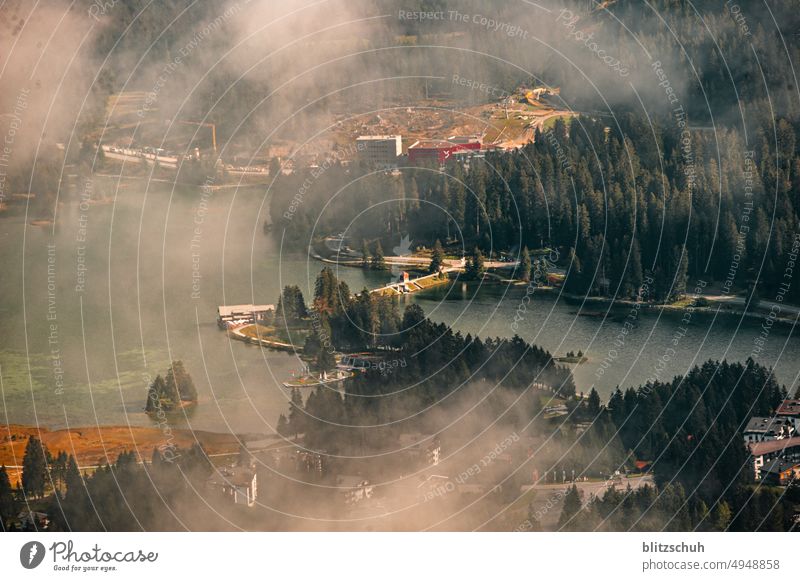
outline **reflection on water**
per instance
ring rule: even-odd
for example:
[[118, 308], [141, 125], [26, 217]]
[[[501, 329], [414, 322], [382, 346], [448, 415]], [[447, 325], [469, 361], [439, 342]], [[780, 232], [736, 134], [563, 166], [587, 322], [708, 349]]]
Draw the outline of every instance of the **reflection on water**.
[[[207, 199], [208, 209], [199, 210], [200, 191], [152, 185], [146, 192], [136, 184], [118, 188], [115, 204], [82, 206], [77, 202], [61, 204], [55, 226], [26, 226], [22, 215], [0, 217], [0, 258], [6, 270], [0, 280], [0, 314], [4, 323], [0, 343], [3, 422], [38, 424], [53, 427], [95, 424], [153, 424], [143, 411], [147, 382], [158, 373], [163, 373], [171, 359], [183, 359], [198, 386], [200, 405], [172, 418], [173, 427], [240, 432], [271, 432], [278, 414], [287, 409], [287, 392], [280, 384], [301, 365], [292, 354], [271, 352], [228, 339], [214, 324], [218, 303], [275, 303], [281, 286], [298, 283], [308, 298], [313, 295], [313, 281], [323, 264], [298, 255], [280, 257], [280, 241], [262, 234], [264, 191], [220, 189]], [[681, 317], [642, 313], [602, 375], [596, 374], [625, 324], [625, 311], [582, 310], [597, 316], [578, 316], [579, 307], [536, 292], [518, 325], [520, 335], [558, 354], [582, 349], [591, 361], [574, 369], [579, 390], [595, 385], [604, 396], [616, 386], [645, 382], [669, 349], [675, 349], [660, 374], [665, 379], [709, 358], [743, 359], [750, 353], [760, 323], [731, 317], [694, 316], [684, 337], [672, 345]], [[461, 331], [486, 336], [508, 336], [525, 289], [491, 285], [477, 291], [458, 283], [450, 288], [438, 288], [403, 300], [417, 302], [436, 320], [449, 322]], [[788, 330], [774, 327], [765, 347], [763, 361], [775, 364], [779, 380], [790, 383], [799, 367], [796, 338], [787, 342]], [[337, 272], [353, 290], [385, 284], [391, 275], [344, 267]], [[115, 181], [97, 183], [94, 192], [114, 196]]]
[[[171, 359], [183, 359], [199, 390], [200, 405], [172, 418], [174, 425], [210, 430], [269, 432], [288, 401], [281, 382], [301, 366], [292, 354], [265, 352], [239, 342], [230, 342], [214, 323], [218, 303], [275, 303], [282, 285], [299, 283], [308, 297], [321, 264], [298, 255], [279, 257], [280, 244], [263, 234], [263, 190], [218, 190], [207, 200], [208, 208], [199, 211], [200, 192], [152, 185], [146, 193], [138, 186], [120, 188], [114, 205], [61, 204], [55, 228], [26, 226], [22, 215], [0, 217], [0, 259], [6, 270], [0, 280], [0, 306], [4, 331], [0, 336], [0, 368], [4, 421], [52, 426], [99, 424], [153, 424], [143, 411], [148, 380], [166, 369]], [[339, 273], [354, 289], [385, 283], [387, 275], [346, 268]], [[101, 181], [94, 191], [116, 186]], [[81, 289], [79, 276], [86, 279]]]
[[[529, 302], [522, 302], [526, 288], [518, 286], [485, 285], [480, 288], [458, 282], [450, 289], [435, 288], [413, 299], [437, 320], [452, 322], [461, 332], [490, 336], [513, 337], [512, 325], [518, 312], [517, 332], [523, 338], [547, 349], [557, 356], [581, 349], [590, 361], [572, 367], [579, 391], [587, 391], [593, 386], [606, 398], [616, 386], [640, 385], [652, 378], [668, 380], [709, 359], [745, 360], [754, 351], [754, 339], [760, 336], [762, 320], [721, 313], [715, 318], [713, 314], [694, 312], [684, 325], [685, 313], [642, 309], [635, 316], [630, 308], [586, 305], [542, 292], [534, 292]], [[761, 363], [774, 366], [778, 381], [792, 385], [800, 368], [797, 330], [792, 335], [790, 326], [774, 326], [759, 359]]]

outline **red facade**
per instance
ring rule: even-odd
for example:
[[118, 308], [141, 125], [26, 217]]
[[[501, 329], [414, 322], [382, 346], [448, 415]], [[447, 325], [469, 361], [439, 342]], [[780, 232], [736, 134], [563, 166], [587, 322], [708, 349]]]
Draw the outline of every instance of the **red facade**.
[[472, 141], [464, 143], [454, 143], [446, 141], [434, 142], [417, 143], [408, 148], [408, 160], [410, 164], [414, 164], [430, 162], [444, 163], [454, 154], [458, 152], [469, 151], [477, 151], [481, 149], [481, 144], [477, 141]]

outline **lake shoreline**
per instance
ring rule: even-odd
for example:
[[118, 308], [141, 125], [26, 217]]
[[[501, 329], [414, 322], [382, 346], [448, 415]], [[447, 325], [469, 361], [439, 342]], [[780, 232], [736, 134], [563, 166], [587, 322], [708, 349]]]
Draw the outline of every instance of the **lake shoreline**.
[[[717, 300], [701, 295], [697, 299], [708, 301], [709, 305], [694, 305], [647, 302], [638, 303], [638, 308], [652, 312], [661, 311], [670, 314], [686, 313], [688, 306], [692, 307], [692, 313], [745, 317], [749, 319], [770, 319], [774, 324], [792, 328], [800, 317], [800, 305], [784, 304], [798, 313], [795, 317], [778, 315], [769, 318], [771, 306], [779, 303], [767, 303], [763, 306], [758, 305], [749, 311], [746, 306]], [[563, 292], [562, 287], [543, 286], [535, 288], [535, 292], [565, 299], [566, 304], [579, 304], [594, 305], [616, 309], [635, 308], [637, 304], [636, 300], [614, 298], [599, 296], [586, 296]], [[487, 273], [488, 277], [482, 281], [480, 285], [508, 285], [514, 287], [526, 287], [531, 283], [513, 279], [505, 279], [495, 273]], [[317, 254], [311, 253], [308, 255], [320, 262], [355, 268], [363, 268], [359, 262], [327, 259]], [[449, 279], [451, 283], [458, 281], [457, 277]], [[430, 290], [426, 288], [417, 292], [423, 293]]]

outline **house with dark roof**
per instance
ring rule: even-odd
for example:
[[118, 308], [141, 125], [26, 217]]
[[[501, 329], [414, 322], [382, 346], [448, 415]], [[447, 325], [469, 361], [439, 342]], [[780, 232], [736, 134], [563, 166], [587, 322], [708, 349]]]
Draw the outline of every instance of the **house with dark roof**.
[[743, 433], [745, 443], [748, 444], [758, 442], [783, 439], [792, 437], [795, 433], [795, 426], [793, 421], [789, 418], [776, 416], [771, 418], [761, 417], [754, 417], [750, 419]]
[[761, 479], [765, 484], [769, 484], [781, 486], [786, 486], [793, 480], [800, 478], [800, 463], [793, 461], [788, 461], [778, 458], [770, 462], [761, 469]]

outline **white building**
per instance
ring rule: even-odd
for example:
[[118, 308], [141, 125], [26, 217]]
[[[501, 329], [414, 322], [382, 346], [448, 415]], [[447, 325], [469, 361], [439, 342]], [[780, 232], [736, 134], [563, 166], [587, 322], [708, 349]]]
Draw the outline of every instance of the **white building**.
[[755, 478], [758, 479], [761, 477], [761, 469], [771, 461], [778, 458], [788, 461], [800, 461], [800, 437], [792, 437], [779, 440], [766, 441], [755, 443], [749, 445], [751, 460]]
[[252, 467], [246, 467], [235, 466], [221, 468], [208, 479], [206, 483], [207, 487], [218, 491], [232, 500], [234, 504], [239, 504], [251, 507], [255, 504], [258, 492], [257, 485], [257, 475], [255, 471]]
[[402, 153], [402, 139], [400, 135], [373, 135], [371, 136], [359, 136], [356, 140], [359, 160], [364, 161], [372, 165], [384, 168], [392, 168], [397, 166], [398, 160]]
[[362, 477], [358, 476], [344, 475], [340, 475], [337, 479], [337, 485], [344, 498], [345, 504], [354, 504], [373, 497], [374, 489], [370, 482]]
[[259, 320], [263, 320], [274, 314], [275, 310], [275, 305], [262, 305], [244, 304], [242, 305], [222, 305], [218, 307], [218, 325], [224, 329], [228, 324], [252, 324]]
[[428, 435], [417, 433], [403, 433], [398, 438], [398, 447], [411, 461], [428, 466], [435, 466], [439, 464], [441, 456], [441, 446], [439, 438], [433, 435]]

